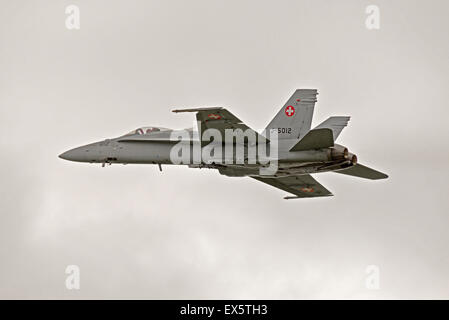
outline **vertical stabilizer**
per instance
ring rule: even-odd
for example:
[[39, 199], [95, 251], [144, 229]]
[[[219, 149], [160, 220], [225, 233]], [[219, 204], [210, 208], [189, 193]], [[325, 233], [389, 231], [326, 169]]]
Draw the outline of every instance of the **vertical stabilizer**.
[[305, 136], [310, 129], [313, 115], [314, 107], [317, 100], [317, 89], [297, 89], [294, 93], [268, 125], [266, 129], [269, 130], [277, 130], [279, 139], [291, 139], [298, 140]]
[[327, 128], [333, 131], [333, 138], [335, 142], [337, 139], [344, 127], [346, 127], [351, 117], [347, 116], [334, 116], [329, 118], [323, 122], [315, 128], [313, 129], [318, 129]]

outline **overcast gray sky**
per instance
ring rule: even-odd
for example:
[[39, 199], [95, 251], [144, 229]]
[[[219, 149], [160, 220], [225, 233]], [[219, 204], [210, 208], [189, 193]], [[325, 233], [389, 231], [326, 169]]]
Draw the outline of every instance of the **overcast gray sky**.
[[[448, 1], [375, 0], [315, 1], [99, 1], [0, 1], [0, 14], [0, 232], [0, 298], [196, 298], [207, 299], [234, 298], [347, 298], [449, 298], [448, 121], [449, 82]], [[173, 107], [215, 105], [227, 107], [253, 129], [263, 129], [296, 88], [318, 88], [319, 94], [313, 124], [317, 124], [332, 115], [350, 115], [352, 119], [337, 141], [357, 154], [360, 162], [389, 174], [389, 180], [371, 181], [329, 173], [314, 176], [336, 196], [322, 199], [282, 200], [286, 193], [248, 178], [227, 178], [213, 171], [166, 166], [161, 174], [154, 165], [113, 165], [108, 167], [63, 161], [56, 156], [69, 148], [110, 137], [115, 137], [140, 126], [191, 127], [194, 114], [172, 114]], [[65, 268], [74, 264], [81, 268], [81, 290], [67, 290]], [[72, 3], [80, 7], [80, 30], [67, 30], [65, 8]], [[380, 8], [380, 30], [367, 30], [365, 7], [374, 4]], [[379, 266], [380, 290], [370, 290], [365, 286], [367, 265]]]

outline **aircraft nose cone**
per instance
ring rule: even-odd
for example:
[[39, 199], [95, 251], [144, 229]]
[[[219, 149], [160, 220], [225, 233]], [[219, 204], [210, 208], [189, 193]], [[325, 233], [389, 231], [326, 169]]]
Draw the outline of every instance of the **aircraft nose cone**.
[[65, 160], [70, 160], [68, 159], [69, 157], [68, 153], [69, 153], [68, 151], [66, 152], [61, 153], [58, 157]]
[[76, 148], [67, 151], [59, 155], [59, 158], [66, 160], [72, 161], [76, 161], [80, 162], [85, 161], [85, 150], [82, 150], [82, 148]]

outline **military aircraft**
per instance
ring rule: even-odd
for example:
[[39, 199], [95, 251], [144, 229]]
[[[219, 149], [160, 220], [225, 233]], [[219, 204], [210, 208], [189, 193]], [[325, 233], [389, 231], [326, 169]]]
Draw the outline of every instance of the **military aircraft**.
[[[195, 142], [199, 142], [200, 152], [214, 143], [221, 146], [231, 144], [233, 149], [238, 144], [244, 148], [244, 160], [239, 162], [225, 161], [222, 154], [217, 155], [220, 159], [214, 158], [203, 161], [200, 155], [199, 161], [192, 161], [193, 156], [189, 156], [189, 162], [181, 163], [192, 168], [202, 168], [217, 169], [221, 175], [236, 177], [249, 177], [293, 194], [283, 199], [305, 198], [331, 196], [333, 194], [313, 178], [311, 173], [331, 172], [374, 180], [385, 179], [387, 175], [363, 165], [357, 162], [357, 156], [348, 152], [348, 148], [335, 143], [343, 128], [347, 126], [350, 116], [332, 116], [311, 130], [313, 113], [318, 94], [316, 89], [297, 89], [268, 125], [263, 135], [249, 128], [238, 118], [226, 109], [221, 107], [209, 107], [173, 110], [173, 112], [196, 112], [197, 130], [193, 128], [185, 130], [176, 130], [160, 127], [142, 127], [116, 138], [108, 139], [72, 149], [58, 156], [63, 159], [81, 162], [108, 164], [116, 163], [129, 164], [157, 164], [162, 172], [162, 164], [180, 164], [173, 160], [174, 148], [181, 142], [193, 150]], [[253, 145], [247, 140], [216, 141], [204, 138], [204, 133], [211, 129], [223, 134], [230, 129], [254, 133], [261, 142], [265, 139], [267, 145], [274, 145], [274, 140], [267, 134], [272, 132], [276, 139], [276, 152], [268, 156], [271, 161], [276, 161], [276, 170], [270, 174], [262, 173], [261, 168], [267, 167], [267, 163], [248, 163], [249, 148]], [[233, 153], [232, 159], [237, 159]]]

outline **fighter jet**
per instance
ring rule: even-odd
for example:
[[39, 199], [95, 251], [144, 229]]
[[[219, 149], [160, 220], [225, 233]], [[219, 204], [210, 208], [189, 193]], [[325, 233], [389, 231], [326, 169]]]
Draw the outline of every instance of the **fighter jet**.
[[[196, 112], [197, 128], [177, 130], [160, 127], [141, 127], [121, 136], [93, 143], [72, 149], [58, 156], [63, 159], [80, 162], [107, 164], [156, 164], [162, 172], [162, 165], [177, 164], [186, 165], [191, 168], [201, 168], [216, 169], [222, 175], [233, 177], [249, 177], [292, 194], [283, 199], [290, 199], [332, 196], [333, 194], [313, 178], [311, 174], [329, 172], [374, 180], [388, 178], [385, 174], [358, 163], [356, 155], [349, 152], [347, 147], [334, 143], [349, 122], [350, 116], [332, 116], [311, 130], [312, 117], [318, 93], [316, 89], [297, 89], [267, 126], [263, 133], [258, 133], [250, 128], [224, 107], [207, 107], [172, 110], [176, 113], [185, 112]], [[270, 150], [266, 163], [249, 161], [250, 150], [255, 144], [249, 139], [216, 140], [216, 133], [225, 134], [230, 130], [253, 134], [258, 142], [263, 141]], [[243, 161], [236, 161], [237, 156], [232, 153], [230, 159], [225, 157], [226, 152], [218, 152], [205, 160], [203, 156], [205, 150], [212, 147], [243, 148]], [[192, 152], [181, 162], [173, 156], [179, 156], [183, 151]], [[260, 170], [272, 164], [276, 164], [275, 170], [267, 173]], [[208, 131], [213, 131], [213, 139], [207, 135]], [[188, 146], [187, 150], [180, 148], [180, 144]], [[195, 158], [195, 147], [200, 155]]]

